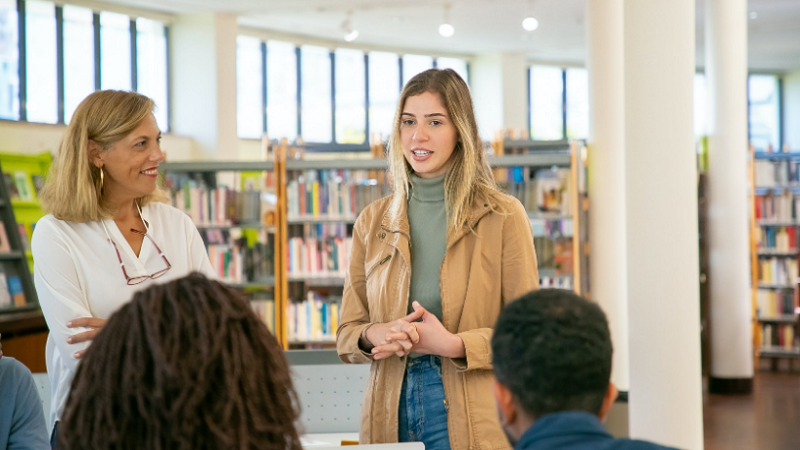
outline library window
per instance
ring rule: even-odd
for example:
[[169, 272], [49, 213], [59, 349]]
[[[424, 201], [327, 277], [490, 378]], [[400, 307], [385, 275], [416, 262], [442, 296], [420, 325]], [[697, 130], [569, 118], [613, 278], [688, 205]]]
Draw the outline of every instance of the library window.
[[0, 119], [13, 120], [19, 120], [19, 54], [17, 5], [15, 0], [0, 0]]
[[426, 70], [433, 68], [434, 61], [432, 57], [428, 56], [408, 54], [402, 57], [403, 65], [403, 83], [404, 85], [412, 78], [416, 75]]
[[131, 47], [130, 18], [126, 15], [109, 12], [100, 12], [101, 51], [101, 89], [132, 90]]
[[366, 140], [365, 128], [366, 124], [366, 82], [365, 78], [366, 74], [364, 55], [363, 51], [348, 49], [336, 49], [335, 54], [335, 108], [335, 134], [337, 143], [346, 144], [363, 144]]
[[564, 125], [563, 121], [564, 113], [564, 101], [563, 97], [564, 91], [564, 85], [563, 72], [561, 68], [549, 66], [532, 66], [530, 70], [530, 106], [531, 126], [530, 135], [533, 140], [558, 140], [564, 138]]
[[302, 129], [301, 135], [306, 142], [317, 143], [332, 143], [332, 108], [331, 57], [330, 52], [327, 48], [308, 45], [303, 45], [301, 49], [301, 118]]
[[155, 109], [154, 114], [159, 128], [163, 131], [169, 130], [168, 105], [167, 37], [165, 25], [161, 22], [144, 18], [136, 18], [136, 24], [137, 92], [150, 97], [155, 103]]
[[400, 77], [399, 70], [399, 56], [393, 53], [373, 51], [369, 53], [369, 120], [371, 133], [379, 133], [384, 141], [389, 138], [393, 128], [393, 122], [399, 96]]
[[267, 131], [270, 138], [275, 139], [285, 138], [292, 140], [296, 139], [298, 131], [297, 92], [297, 67], [296, 48], [294, 44], [286, 42], [269, 40], [267, 44]]
[[57, 50], [55, 4], [49, 1], [29, 0], [25, 2], [26, 14], [25, 18], [26, 34], [26, 117], [28, 121], [53, 124], [58, 122], [58, 103]]
[[436, 65], [438, 69], [451, 69], [458, 73], [465, 82], [469, 84], [468, 75], [468, 66], [466, 61], [462, 59], [456, 58], [445, 57], [441, 57], [436, 59]]
[[566, 86], [567, 102], [566, 107], [567, 129], [567, 138], [572, 139], [584, 139], [588, 138], [589, 126], [589, 103], [588, 80], [588, 73], [586, 69], [578, 68], [570, 68], [566, 70]]
[[780, 94], [778, 77], [774, 75], [750, 75], [748, 81], [749, 123], [749, 131], [750, 143], [756, 150], [764, 151], [769, 147], [775, 150], [780, 150]]
[[95, 90], [94, 51], [94, 25], [93, 21], [94, 15], [92, 9], [68, 5], [64, 5], [63, 10], [64, 57], [64, 102], [65, 124], [69, 122], [75, 110], [82, 100]]
[[258, 38], [246, 36], [237, 36], [237, 52], [236, 56], [237, 64], [237, 120], [238, 136], [242, 138], [259, 139], [263, 131], [262, 92], [263, 76], [261, 43]]

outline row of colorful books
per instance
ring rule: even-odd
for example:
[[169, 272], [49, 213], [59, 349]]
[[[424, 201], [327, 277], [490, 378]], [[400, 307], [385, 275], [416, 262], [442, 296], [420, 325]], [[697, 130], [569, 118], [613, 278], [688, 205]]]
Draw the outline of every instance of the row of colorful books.
[[243, 230], [238, 228], [229, 229], [201, 229], [200, 233], [209, 255], [209, 259], [216, 274], [223, 281], [234, 283], [256, 282], [261, 279], [274, 276], [274, 235], [264, 230], [249, 232], [247, 236], [243, 235]]
[[765, 318], [773, 318], [781, 315], [794, 314], [793, 291], [789, 290], [759, 290], [757, 296], [758, 317]]
[[263, 290], [257, 290], [247, 294], [250, 306], [255, 313], [265, 324], [270, 331], [270, 332], [275, 333], [275, 307], [274, 296], [271, 292]]
[[341, 298], [335, 297], [328, 297], [324, 299], [313, 291], [309, 291], [307, 297], [304, 301], [295, 301], [289, 302], [286, 315], [288, 336], [290, 342], [335, 342], [336, 331], [338, 327]]
[[376, 171], [356, 170], [307, 170], [307, 171], [290, 171], [287, 186], [287, 215], [290, 220], [303, 217], [339, 217], [347, 219], [355, 218], [364, 208], [374, 201], [390, 194], [391, 190], [390, 186], [372, 177]]
[[570, 179], [571, 173], [570, 169], [539, 170], [534, 173], [534, 178], [524, 178], [527, 168], [515, 168], [507, 171], [516, 175], [519, 171], [520, 176], [514, 176], [512, 181], [502, 181], [497, 184], [505, 191], [518, 199], [527, 211], [534, 211], [567, 215], [571, 214], [571, 186]]
[[15, 275], [7, 274], [0, 267], [0, 309], [14, 306], [15, 307], [25, 306], [26, 300], [20, 277]]
[[762, 329], [763, 333], [763, 345], [768, 346], [782, 347], [787, 350], [790, 350], [798, 346], [796, 339], [795, 324], [764, 324]]
[[800, 197], [794, 195], [788, 191], [784, 191], [783, 193], [775, 194], [760, 195], [755, 197], [755, 213], [756, 219], [767, 221], [767, 220], [782, 221], [791, 221], [800, 219], [798, 215], [800, 212]]
[[349, 261], [352, 238], [347, 225], [343, 223], [330, 223], [310, 224], [306, 223], [301, 226], [296, 226], [292, 229], [303, 235], [290, 238], [287, 245], [288, 275], [295, 276], [344, 277], [349, 265]]
[[538, 267], [540, 271], [553, 270], [556, 275], [570, 275], [574, 272], [573, 261], [573, 244], [571, 238], [554, 239], [547, 237], [534, 237], [534, 245], [537, 257]]
[[573, 290], [573, 278], [570, 276], [544, 276], [540, 278], [540, 289], [558, 289]]
[[792, 285], [798, 276], [798, 264], [797, 260], [788, 258], [776, 258], [764, 258], [759, 260], [760, 265], [759, 280], [761, 284], [771, 285], [788, 286]]
[[757, 160], [755, 163], [755, 185], [758, 187], [766, 187], [785, 186], [800, 183], [800, 172], [798, 168], [800, 161], [794, 160], [782, 160], [778, 161], [764, 160]]
[[788, 252], [797, 248], [797, 235], [798, 229], [794, 226], [783, 226], [779, 227], [757, 227], [759, 249], [767, 251]]
[[550, 239], [571, 238], [574, 232], [574, 226], [571, 218], [561, 218], [555, 219], [543, 217], [530, 217], [530, 222], [534, 237], [546, 237]]
[[184, 179], [179, 188], [170, 190], [171, 204], [191, 217], [194, 223], [199, 226], [208, 225], [263, 224], [273, 224], [276, 199], [273, 195], [257, 190], [235, 190], [222, 186], [215, 188], [209, 188], [204, 185], [192, 180]]
[[9, 197], [12, 201], [16, 199], [23, 201], [35, 201], [34, 192], [37, 197], [44, 185], [44, 177], [38, 174], [30, 175], [24, 171], [17, 171], [12, 174], [7, 172], [3, 173], [4, 180]]

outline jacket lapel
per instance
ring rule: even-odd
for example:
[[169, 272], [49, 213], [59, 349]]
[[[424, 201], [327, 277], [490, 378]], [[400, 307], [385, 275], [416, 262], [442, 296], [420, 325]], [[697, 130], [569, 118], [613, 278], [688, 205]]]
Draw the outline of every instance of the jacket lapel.
[[381, 228], [377, 233], [377, 239], [386, 244], [395, 247], [401, 254], [410, 270], [411, 264], [411, 260], [410, 227], [407, 215], [407, 202], [402, 202], [400, 212], [395, 218], [391, 217], [391, 207], [385, 213], [381, 224]]

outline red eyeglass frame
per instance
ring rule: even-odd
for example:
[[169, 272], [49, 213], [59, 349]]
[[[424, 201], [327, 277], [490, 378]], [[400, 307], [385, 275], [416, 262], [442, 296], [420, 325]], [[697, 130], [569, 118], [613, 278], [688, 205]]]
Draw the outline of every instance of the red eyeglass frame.
[[131, 231], [144, 236], [148, 238], [159, 253], [159, 254], [163, 259], [167, 266], [166, 268], [149, 275], [144, 275], [135, 277], [131, 277], [128, 275], [117, 246], [116, 245], [113, 240], [109, 239], [114, 247], [123, 273], [126, 279], [127, 285], [137, 285], [149, 279], [155, 279], [161, 277], [171, 269], [171, 264], [155, 242], [148, 234], [132, 228]]

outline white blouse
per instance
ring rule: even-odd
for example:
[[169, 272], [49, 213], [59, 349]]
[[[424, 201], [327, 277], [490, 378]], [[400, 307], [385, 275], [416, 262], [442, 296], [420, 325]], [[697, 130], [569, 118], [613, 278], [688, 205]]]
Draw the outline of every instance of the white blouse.
[[105, 228], [101, 222], [79, 223], [59, 220], [50, 215], [45, 216], [36, 225], [31, 244], [34, 261], [34, 281], [40, 305], [50, 331], [46, 347], [46, 363], [52, 391], [51, 409], [49, 415], [51, 427], [61, 417], [79, 360], [74, 357], [75, 353], [88, 347], [89, 343], [68, 344], [66, 338], [89, 329], [65, 327], [68, 321], [84, 317], [108, 319], [115, 311], [130, 300], [134, 293], [156, 283], [164, 283], [184, 276], [196, 270], [211, 278], [216, 278], [200, 235], [189, 217], [178, 209], [162, 203], [151, 203], [142, 208], [142, 216], [149, 226], [147, 233], [161, 250], [171, 264], [171, 269], [155, 280], [149, 279], [137, 285], [129, 286], [120, 266], [114, 247], [108, 240], [109, 234], [118, 248], [129, 278], [152, 274], [165, 268], [166, 264], [150, 240], [145, 236], [138, 258], [112, 219], [104, 219]]

